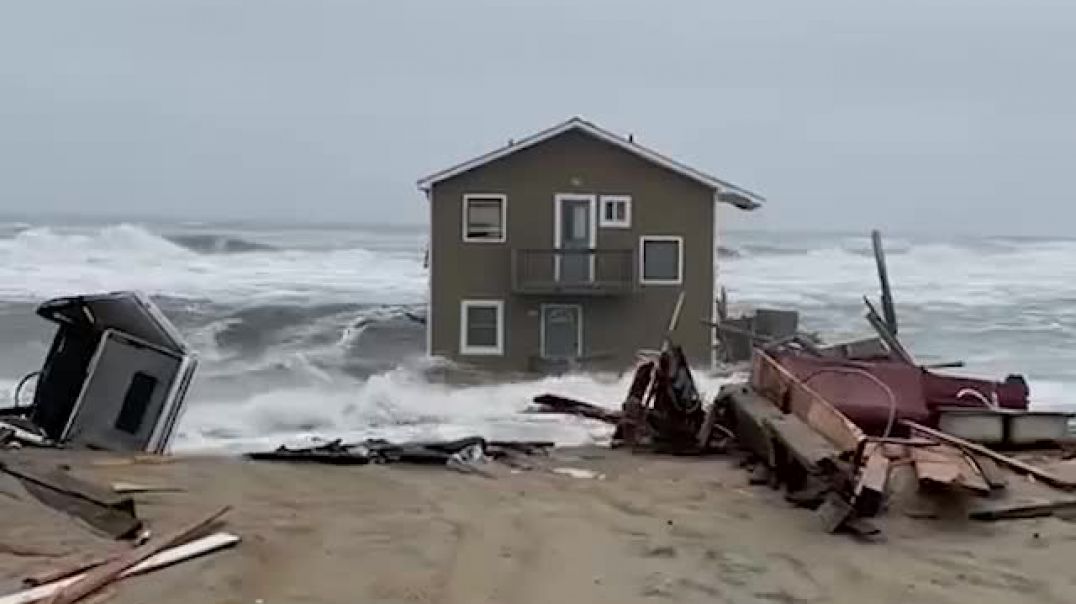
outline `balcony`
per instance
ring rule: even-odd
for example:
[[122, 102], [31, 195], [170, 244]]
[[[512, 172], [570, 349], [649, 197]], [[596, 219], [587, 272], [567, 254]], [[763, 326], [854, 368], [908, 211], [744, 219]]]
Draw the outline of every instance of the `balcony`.
[[635, 288], [634, 252], [628, 249], [517, 249], [512, 251], [512, 289], [515, 294], [534, 295], [561, 294], [591, 296], [610, 296], [630, 294]]

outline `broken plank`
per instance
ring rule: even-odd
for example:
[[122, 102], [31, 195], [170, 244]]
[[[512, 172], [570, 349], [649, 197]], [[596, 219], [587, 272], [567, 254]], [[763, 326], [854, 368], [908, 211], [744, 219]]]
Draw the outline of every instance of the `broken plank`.
[[992, 489], [998, 489], [1005, 488], [1008, 482], [1007, 478], [1001, 470], [996, 461], [988, 457], [981, 455], [971, 455], [971, 458], [978, 467], [984, 478]]
[[880, 511], [885, 495], [889, 469], [889, 460], [882, 447], [876, 447], [868, 457], [854, 489], [856, 506], [858, 513], [866, 515], [875, 515]]
[[227, 506], [201, 520], [170, 535], [157, 538], [138, 548], [121, 554], [115, 559], [88, 572], [50, 596], [47, 604], [71, 604], [119, 579], [124, 573], [152, 556], [190, 541], [206, 530], [221, 517], [231, 509]]
[[911, 454], [914, 464], [916, 474], [921, 483], [926, 482], [948, 486], [964, 488], [982, 494], [990, 493], [990, 487], [980, 473], [978, 467], [965, 457], [964, 453], [957, 448], [945, 445], [937, 445], [933, 447], [916, 447], [911, 450]]
[[1076, 498], [1068, 498], [1059, 500], [1040, 499], [1028, 500], [1028, 499], [988, 501], [976, 506], [968, 512], [968, 517], [975, 520], [986, 521], [992, 521], [1008, 519], [1018, 519], [1050, 516], [1059, 511], [1065, 510], [1076, 509]]
[[134, 483], [120, 482], [116, 482], [111, 485], [112, 490], [118, 494], [152, 493], [183, 492], [183, 488], [157, 485], [146, 485]]
[[[138, 564], [123, 571], [119, 576], [123, 578], [145, 573], [214, 551], [232, 546], [239, 542], [240, 538], [233, 534], [220, 532], [167, 549], [147, 558]], [[88, 573], [82, 573], [5, 596], [0, 596], [0, 604], [31, 604], [56, 595], [63, 589], [84, 579]]]
[[909, 420], [901, 420], [903, 424], [914, 431], [934, 438], [970, 452], [982, 455], [1010, 468], [1019, 473], [1030, 475], [1053, 487], [1065, 490], [1076, 488], [1076, 482], [1070, 481], [1042, 469], [1012, 457], [1001, 454], [986, 447], [928, 427]]

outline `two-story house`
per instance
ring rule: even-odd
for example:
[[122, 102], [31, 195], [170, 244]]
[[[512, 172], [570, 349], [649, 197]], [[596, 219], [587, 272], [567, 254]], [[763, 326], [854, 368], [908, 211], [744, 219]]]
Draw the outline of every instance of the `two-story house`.
[[694, 363], [711, 364], [714, 333], [699, 321], [714, 317], [717, 219], [719, 202], [750, 210], [764, 201], [760, 196], [682, 164], [581, 119], [576, 118], [420, 180], [430, 211], [428, 352], [490, 369], [543, 371], [571, 366], [627, 368], [638, 350], [659, 347], [681, 290], [686, 295], [674, 339]]

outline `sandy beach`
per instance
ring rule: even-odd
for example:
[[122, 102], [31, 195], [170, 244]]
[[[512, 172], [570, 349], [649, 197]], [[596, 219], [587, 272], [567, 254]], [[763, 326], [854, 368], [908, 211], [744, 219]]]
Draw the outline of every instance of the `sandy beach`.
[[[952, 603], [1072, 602], [1076, 587], [1069, 565], [1076, 552], [1076, 524], [1053, 518], [984, 523], [913, 519], [892, 512], [882, 521], [886, 540], [876, 544], [824, 533], [811, 513], [790, 507], [776, 490], [747, 484], [747, 474], [728, 458], [667, 458], [598, 449], [557, 450], [542, 466], [593, 469], [595, 478], [578, 478], [542, 470], [518, 471], [492, 464], [493, 478], [458, 473], [438, 467], [388, 466], [337, 467], [259, 462], [219, 458], [172, 458], [163, 463], [126, 463], [123, 458], [46, 452], [51, 461], [69, 464], [74, 475], [104, 483], [119, 481], [179, 487], [181, 492], [136, 495], [138, 513], [158, 535], [223, 505], [233, 505], [225, 529], [243, 536], [237, 547], [119, 583], [106, 593], [114, 603], [253, 603], [428, 602], [432, 603], [677, 602], [911, 602]], [[119, 547], [67, 516], [41, 505], [6, 475], [0, 485], [4, 513], [0, 517], [0, 585], [5, 593], [15, 592], [26, 573], [62, 566], [73, 558]]]

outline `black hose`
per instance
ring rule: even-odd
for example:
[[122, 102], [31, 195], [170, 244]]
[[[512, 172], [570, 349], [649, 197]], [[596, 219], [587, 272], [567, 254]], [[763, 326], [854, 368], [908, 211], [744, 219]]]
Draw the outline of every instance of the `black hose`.
[[29, 373], [18, 382], [13, 394], [13, 401], [15, 406], [17, 407], [21, 406], [20, 401], [20, 395], [23, 388], [30, 379], [34, 377], [40, 376], [41, 372], [40, 370]]

